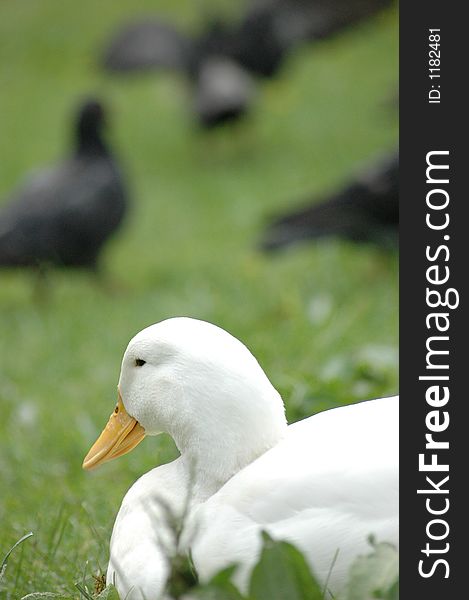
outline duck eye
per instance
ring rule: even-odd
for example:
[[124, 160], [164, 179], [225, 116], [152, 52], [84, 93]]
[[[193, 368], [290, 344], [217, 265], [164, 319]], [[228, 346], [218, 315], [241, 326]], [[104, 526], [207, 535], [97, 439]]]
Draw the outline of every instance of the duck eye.
[[135, 366], [140, 367], [147, 363], [146, 362], [146, 361], [142, 359], [139, 358], [135, 359]]

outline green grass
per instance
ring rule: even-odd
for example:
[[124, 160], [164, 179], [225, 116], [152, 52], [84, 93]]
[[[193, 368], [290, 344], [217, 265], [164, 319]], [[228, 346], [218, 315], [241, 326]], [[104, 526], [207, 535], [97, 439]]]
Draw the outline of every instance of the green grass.
[[[0, 7], [1, 62], [0, 67], [0, 198], [5, 198], [27, 171], [58, 159], [69, 145], [68, 118], [78, 98], [91, 92], [102, 96], [111, 107], [112, 143], [126, 171], [133, 198], [133, 210], [125, 228], [107, 248], [103, 260], [118, 291], [104, 291], [85, 273], [54, 273], [49, 299], [35, 303], [29, 274], [0, 272], [0, 559], [22, 534], [35, 532], [11, 554], [0, 597], [13, 600], [33, 591], [61, 592], [65, 598], [78, 598], [77, 581], [92, 585], [91, 574], [106, 567], [108, 542], [113, 520], [124, 492], [141, 473], [176, 454], [167, 437], [148, 439], [132, 453], [92, 474], [81, 471], [81, 460], [113, 409], [121, 356], [130, 337], [144, 326], [173, 315], [188, 315], [212, 321], [232, 332], [250, 347], [285, 400], [291, 421], [324, 408], [397, 391], [397, 258], [343, 243], [300, 247], [275, 258], [257, 254], [255, 244], [268, 216], [339, 183], [358, 165], [397, 142], [397, 117], [385, 106], [397, 82], [397, 15], [394, 11], [316, 48], [306, 48], [291, 58], [280, 78], [262, 85], [254, 113], [242, 126], [202, 135], [190, 121], [185, 87], [177, 76], [164, 74], [124, 79], [107, 78], [95, 66], [96, 53], [116, 26], [128, 15], [155, 9], [155, 1], [5, 0]], [[199, 24], [200, 2], [159, 2], [184, 28]]]

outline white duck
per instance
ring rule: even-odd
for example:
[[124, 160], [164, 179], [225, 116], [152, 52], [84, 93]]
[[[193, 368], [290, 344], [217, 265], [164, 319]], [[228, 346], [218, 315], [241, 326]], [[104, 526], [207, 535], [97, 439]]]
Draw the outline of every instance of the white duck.
[[125, 495], [112, 533], [107, 581], [115, 583], [121, 597], [130, 600], [156, 600], [163, 597], [169, 572], [169, 557], [175, 550], [175, 540], [168, 523], [166, 506], [176, 518], [188, 514], [183, 542], [190, 551], [200, 578], [205, 581], [223, 567], [239, 562], [234, 579], [244, 591], [261, 547], [260, 530], [268, 530], [274, 538], [290, 540], [304, 552], [314, 571], [335, 595], [340, 594], [350, 564], [358, 554], [369, 552], [367, 537], [373, 533], [379, 541], [398, 542], [398, 397], [365, 402], [320, 413], [287, 427], [282, 400], [249, 350], [233, 336], [212, 324], [188, 318], [173, 318], [144, 329], [131, 340], [124, 355], [118, 389], [120, 398], [108, 424], [84, 460], [86, 470], [132, 450], [145, 436], [166, 432], [172, 436], [181, 454], [177, 460], [153, 469], [138, 480]]

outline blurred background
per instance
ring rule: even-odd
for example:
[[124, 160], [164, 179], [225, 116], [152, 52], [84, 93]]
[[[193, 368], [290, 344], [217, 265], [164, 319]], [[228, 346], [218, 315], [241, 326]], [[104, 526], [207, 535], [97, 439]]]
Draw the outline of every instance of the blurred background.
[[16, 549], [0, 582], [0, 598], [20, 598], [28, 593], [49, 591], [65, 598], [78, 598], [77, 581], [93, 590], [93, 575], [106, 568], [108, 539], [123, 494], [141, 473], [177, 455], [171, 440], [164, 436], [147, 440], [132, 453], [90, 474], [81, 471], [82, 459], [114, 408], [120, 361], [129, 339], [145, 326], [171, 316], [186, 315], [210, 321], [230, 331], [251, 349], [284, 399], [290, 422], [330, 407], [394, 393], [398, 391], [397, 116], [397, 9], [395, 3], [360, 0], [203, 1], [113, 0], [3, 0], [0, 9], [0, 560], [19, 537], [31, 530], [35, 535]]

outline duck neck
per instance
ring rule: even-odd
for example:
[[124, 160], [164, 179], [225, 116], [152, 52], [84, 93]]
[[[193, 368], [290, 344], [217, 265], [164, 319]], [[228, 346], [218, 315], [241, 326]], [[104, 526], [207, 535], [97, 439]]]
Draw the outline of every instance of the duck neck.
[[181, 454], [181, 461], [195, 501], [203, 501], [218, 491], [230, 478], [277, 444], [285, 436], [287, 426], [283, 413], [279, 418], [270, 422], [263, 421], [256, 425], [250, 421], [238, 429], [227, 423], [217, 428], [201, 428], [196, 430], [192, 427], [190, 432], [180, 431], [172, 435]]

